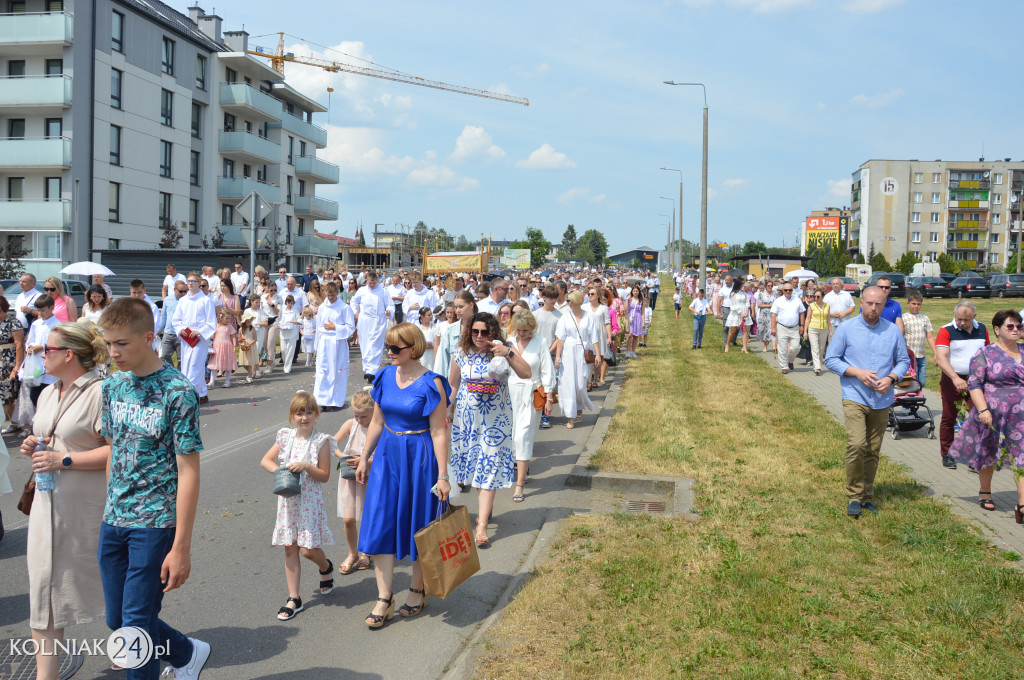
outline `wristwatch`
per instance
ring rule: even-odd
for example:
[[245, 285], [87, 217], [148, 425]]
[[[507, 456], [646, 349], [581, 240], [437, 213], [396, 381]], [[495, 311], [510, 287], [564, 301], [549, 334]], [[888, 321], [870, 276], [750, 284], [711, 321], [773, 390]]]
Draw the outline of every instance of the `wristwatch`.
[[69, 455], [65, 455], [63, 459], [62, 458], [62, 463], [63, 467], [68, 468], [70, 467], [72, 463], [72, 459]]

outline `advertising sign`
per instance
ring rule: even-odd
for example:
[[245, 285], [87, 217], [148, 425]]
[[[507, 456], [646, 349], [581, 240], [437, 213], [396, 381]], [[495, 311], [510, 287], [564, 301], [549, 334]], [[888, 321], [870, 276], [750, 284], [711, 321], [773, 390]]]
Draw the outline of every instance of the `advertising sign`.
[[504, 248], [503, 261], [504, 266], [514, 269], [529, 269], [531, 261], [531, 249], [516, 249]]
[[840, 216], [830, 217], [807, 217], [806, 222], [806, 249], [837, 246], [840, 244]]

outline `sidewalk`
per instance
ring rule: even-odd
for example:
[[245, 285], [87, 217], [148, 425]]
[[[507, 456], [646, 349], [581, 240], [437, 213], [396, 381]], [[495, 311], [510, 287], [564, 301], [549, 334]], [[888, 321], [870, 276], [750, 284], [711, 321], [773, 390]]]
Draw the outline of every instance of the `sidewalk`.
[[[1000, 549], [1010, 550], [1024, 556], [1024, 527], [1015, 523], [1013, 510], [1017, 497], [1012, 471], [1005, 469], [994, 475], [992, 484], [993, 498], [997, 508], [994, 512], [981, 509], [978, 503], [979, 484], [977, 475], [969, 472], [966, 465], [961, 462], [955, 471], [942, 467], [939, 451], [938, 430], [942, 407], [940, 395], [926, 389], [927, 405], [932, 411], [936, 428], [934, 440], [927, 437], [927, 427], [913, 432], [901, 432], [899, 440], [893, 440], [888, 430], [883, 440], [882, 453], [891, 460], [906, 466], [909, 475], [928, 488], [928, 493], [949, 503], [957, 513], [973, 521], [981, 528], [983, 535]], [[815, 377], [812, 368], [798, 365], [803, 362], [798, 360], [793, 371], [784, 377], [816, 399], [842, 423], [842, 401], [839, 377], [823, 368], [821, 376]], [[773, 353], [755, 352], [751, 349], [777, 371], [777, 362]], [[718, 345], [710, 344], [706, 351]], [[928, 370], [939, 370], [930, 365]]]

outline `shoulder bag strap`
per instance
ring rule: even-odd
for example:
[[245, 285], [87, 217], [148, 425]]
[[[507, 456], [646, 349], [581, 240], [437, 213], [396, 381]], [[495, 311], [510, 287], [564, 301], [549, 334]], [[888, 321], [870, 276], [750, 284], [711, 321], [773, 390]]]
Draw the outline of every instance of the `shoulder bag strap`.
[[574, 314], [571, 308], [569, 310], [569, 315], [572, 319], [576, 327], [579, 339], [580, 339], [581, 345], [585, 351], [586, 347], [586, 343], [583, 341], [579, 326]]

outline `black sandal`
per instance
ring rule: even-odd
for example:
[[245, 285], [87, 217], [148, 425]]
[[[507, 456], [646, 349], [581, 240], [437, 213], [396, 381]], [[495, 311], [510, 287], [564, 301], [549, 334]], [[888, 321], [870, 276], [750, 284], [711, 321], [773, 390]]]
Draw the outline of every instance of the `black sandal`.
[[[325, 595], [329, 594], [333, 591], [334, 583], [333, 575], [330, 579], [321, 580], [319, 586], [321, 595]], [[328, 557], [328, 567], [323, 571], [318, 572], [322, 576], [333, 574], [334, 566], [332, 561]]]
[[295, 615], [304, 609], [301, 598], [293, 597], [289, 597], [286, 602], [294, 602], [296, 606], [293, 608], [286, 606], [280, 608], [277, 616], [278, 620], [285, 621], [289, 620], [295, 617]]
[[[980, 491], [979, 494], [979, 504], [982, 509], [989, 511], [995, 511], [996, 507], [993, 500], [991, 491], [987, 492]], [[980, 498], [986, 495], [990, 498]]]
[[426, 606], [427, 600], [424, 589], [415, 589], [410, 587], [409, 591], [423, 596], [420, 604], [415, 607], [411, 607], [407, 604], [403, 604], [398, 613], [403, 617], [409, 618], [418, 615]]
[[377, 598], [377, 601], [387, 603], [388, 607], [382, 615], [376, 615], [371, 612], [366, 618], [367, 625], [371, 629], [377, 629], [383, 626], [385, 621], [390, 620], [394, 617], [394, 599], [393, 595], [388, 598]]

